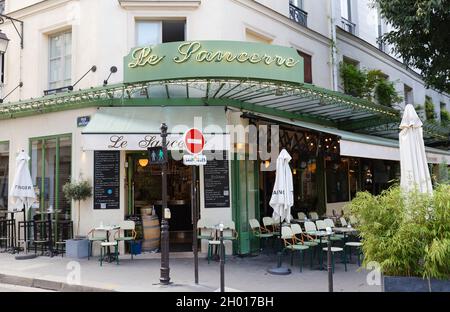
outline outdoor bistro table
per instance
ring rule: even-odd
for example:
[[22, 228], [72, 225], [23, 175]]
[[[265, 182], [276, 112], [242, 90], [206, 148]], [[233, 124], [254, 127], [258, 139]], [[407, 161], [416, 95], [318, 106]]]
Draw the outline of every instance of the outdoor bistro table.
[[48, 228], [48, 247], [49, 251], [48, 254], [51, 258], [52, 257], [54, 256], [53, 245], [53, 238], [52, 219], [52, 215], [56, 213], [58, 213], [61, 211], [50, 210], [46, 210], [48, 211], [38, 211], [37, 210], [36, 215], [45, 215], [47, 216]]
[[357, 230], [355, 228], [349, 227], [335, 227], [334, 226], [333, 231], [337, 233], [342, 233], [344, 235], [344, 239], [346, 239], [346, 236], [352, 233], [357, 233]]
[[[110, 231], [119, 230], [120, 228], [120, 226], [116, 225], [102, 225], [100, 226], [95, 228], [95, 231], [105, 231], [106, 233], [106, 241], [110, 241], [109, 240]], [[111, 263], [111, 262], [115, 261], [115, 256], [111, 254], [110, 246], [108, 246], [107, 249], [107, 254], [105, 259], [104, 257], [104, 261]]]
[[325, 232], [327, 231], [320, 230], [318, 231], [307, 231], [306, 234], [320, 238], [319, 239], [319, 249], [320, 249], [319, 253], [319, 257], [320, 265], [319, 269], [321, 270], [325, 269], [323, 267], [323, 261], [322, 242], [322, 237], [328, 236], [328, 237], [334, 234], [333, 232], [329, 233]]

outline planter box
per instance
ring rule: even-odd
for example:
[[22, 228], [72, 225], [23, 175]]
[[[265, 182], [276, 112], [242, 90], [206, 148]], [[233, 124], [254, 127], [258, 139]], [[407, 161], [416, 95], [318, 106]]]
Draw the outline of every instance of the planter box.
[[387, 292], [450, 292], [450, 280], [439, 280], [433, 279], [429, 280], [418, 277], [404, 277], [388, 276], [384, 276], [384, 291]]
[[70, 258], [74, 258], [79, 259], [86, 258], [88, 257], [89, 249], [89, 240], [85, 239], [74, 239], [70, 240], [66, 240], [66, 256]]

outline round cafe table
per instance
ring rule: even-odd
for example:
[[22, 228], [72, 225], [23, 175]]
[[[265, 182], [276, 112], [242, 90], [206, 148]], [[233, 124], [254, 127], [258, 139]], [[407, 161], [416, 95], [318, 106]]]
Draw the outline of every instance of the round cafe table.
[[320, 263], [319, 270], [324, 270], [323, 263], [322, 240], [322, 238], [326, 236], [329, 240], [330, 239], [329, 237], [335, 233], [331, 232], [333, 233], [327, 233], [326, 231], [320, 230], [318, 231], [309, 231], [305, 233], [307, 234], [319, 238], [319, 261]]
[[[95, 231], [105, 231], [106, 233], [106, 241], [110, 242], [109, 241], [110, 232], [114, 230], [119, 230], [120, 228], [120, 226], [116, 225], [102, 225], [93, 229], [95, 229]], [[110, 246], [108, 246], [107, 249], [107, 254], [104, 258], [103, 260], [110, 263], [116, 260], [114, 255], [111, 254]]]

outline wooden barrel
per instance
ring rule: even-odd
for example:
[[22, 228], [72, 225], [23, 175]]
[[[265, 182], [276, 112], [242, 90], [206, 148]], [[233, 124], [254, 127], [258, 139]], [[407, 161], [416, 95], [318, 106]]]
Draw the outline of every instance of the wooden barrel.
[[157, 215], [143, 215], [142, 218], [143, 233], [144, 239], [142, 243], [142, 251], [152, 251], [160, 248], [160, 227], [159, 220]]
[[141, 215], [142, 217], [146, 216], [150, 216], [154, 214], [154, 207], [152, 206], [147, 206], [149, 205], [145, 206], [140, 209]]

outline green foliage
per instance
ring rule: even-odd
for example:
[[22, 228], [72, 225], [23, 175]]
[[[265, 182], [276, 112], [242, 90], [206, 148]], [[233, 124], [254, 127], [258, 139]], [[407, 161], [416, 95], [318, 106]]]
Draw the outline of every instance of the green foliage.
[[401, 102], [402, 98], [398, 96], [398, 95], [392, 82], [383, 79], [381, 80], [380, 80], [376, 83], [374, 93], [375, 93], [375, 97], [378, 103], [385, 106], [392, 106], [392, 104]]
[[445, 127], [446, 127], [450, 126], [450, 113], [446, 110], [445, 109], [441, 109], [441, 114], [440, 112], [441, 120], [441, 125]]
[[439, 185], [431, 195], [414, 192], [403, 194], [398, 186], [390, 188], [378, 196], [374, 196], [367, 192], [359, 192], [348, 207], [353, 215], [360, 221], [357, 226], [362, 239], [365, 264], [371, 261], [378, 261], [385, 275], [398, 276], [413, 276], [446, 279], [450, 279], [450, 185]]
[[78, 182], [73, 182], [75, 183], [67, 182], [67, 183], [63, 185], [63, 193], [67, 201], [70, 202], [73, 200], [76, 201], [82, 201], [92, 196], [92, 188], [89, 183], [88, 181], [82, 181]]
[[445, 161], [438, 165], [438, 170], [436, 179], [437, 183], [442, 184], [450, 184], [450, 180], [449, 173], [450, 168]]
[[380, 81], [385, 81], [385, 77], [384, 73], [380, 70], [370, 70], [366, 72], [365, 92], [364, 97], [372, 101], [374, 90], [378, 83], [382, 82]]
[[450, 58], [450, 33], [449, 29], [450, 21], [450, 1], [446, 0], [375, 0], [375, 5], [379, 7], [382, 17], [392, 26], [392, 30], [384, 35], [382, 39], [385, 43], [391, 44], [394, 48], [394, 52], [400, 55], [405, 63], [411, 67], [419, 69], [427, 84], [447, 93], [450, 92], [450, 64], [448, 61]]
[[431, 121], [436, 119], [436, 115], [434, 109], [434, 105], [430, 98], [427, 97], [424, 104], [425, 110], [426, 119]]
[[360, 98], [364, 96], [366, 85], [366, 80], [367, 78], [366, 73], [358, 69], [355, 65], [346, 63], [341, 61], [340, 66], [340, 74], [343, 80], [344, 84], [344, 93]]
[[342, 62], [340, 64], [340, 74], [343, 81], [345, 93], [353, 96], [366, 99], [372, 102], [374, 97], [379, 104], [386, 106], [391, 106], [402, 101], [402, 98], [398, 95], [392, 82], [386, 80], [385, 76], [381, 70], [360, 70], [355, 65]]
[[81, 202], [92, 196], [92, 188], [88, 181], [82, 180], [78, 182], [69, 182], [63, 185], [63, 193], [67, 201], [70, 202], [73, 200], [78, 202], [78, 208], [76, 234], [79, 235], [80, 221], [81, 210], [80, 208]]

